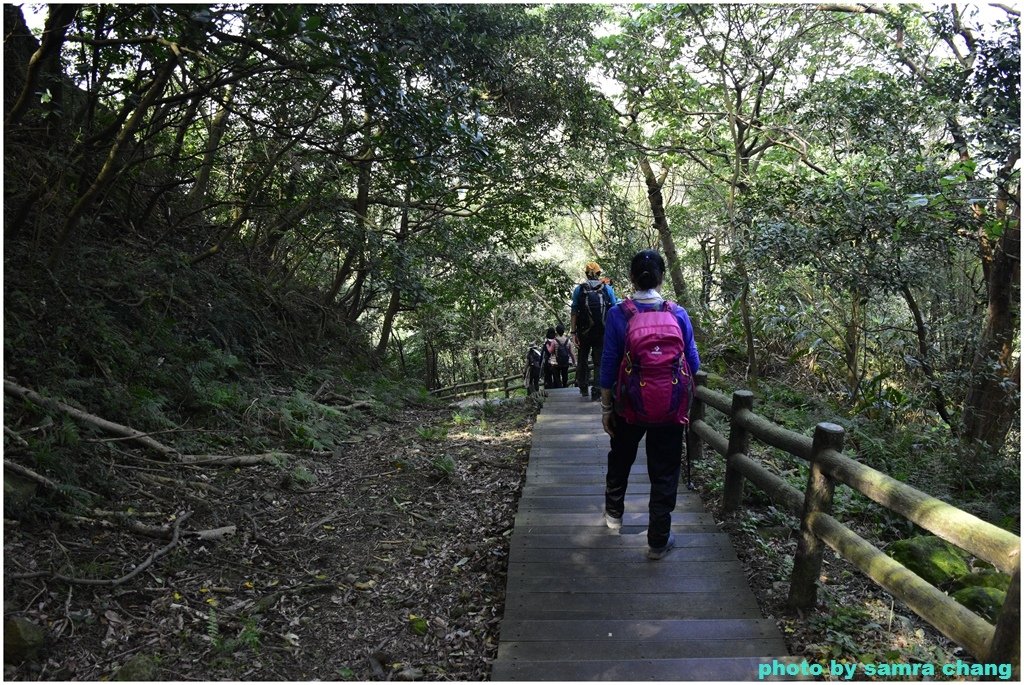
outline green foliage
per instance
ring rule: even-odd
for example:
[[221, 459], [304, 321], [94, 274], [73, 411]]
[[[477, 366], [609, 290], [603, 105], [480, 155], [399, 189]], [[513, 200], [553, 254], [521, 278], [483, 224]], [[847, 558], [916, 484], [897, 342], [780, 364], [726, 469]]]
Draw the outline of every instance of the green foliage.
[[331, 449], [337, 446], [349, 435], [348, 418], [346, 414], [326, 405], [313, 401], [311, 397], [304, 392], [296, 391], [287, 397], [277, 398], [277, 402], [271, 404], [271, 411], [275, 417], [278, 430], [292, 444], [301, 448], [317, 450]]
[[808, 619], [813, 629], [824, 633], [826, 638], [821, 646], [820, 658], [839, 658], [860, 654], [861, 633], [869, 623], [870, 615], [863, 607], [836, 602], [830, 596], [826, 595], [828, 607], [825, 612], [817, 613]]
[[317, 482], [317, 478], [315, 474], [311, 472], [303, 465], [300, 465], [289, 471], [287, 481], [289, 484], [293, 484], [299, 487], [307, 487]]
[[216, 646], [220, 644], [220, 627], [218, 617], [216, 610], [213, 606], [210, 606], [207, 616], [206, 629], [206, 635], [210, 638], [212, 643]]
[[224, 655], [231, 654], [243, 649], [258, 653], [261, 643], [261, 635], [256, 618], [250, 617], [246, 618], [237, 636], [225, 638], [221, 629], [220, 619], [214, 606], [210, 605], [207, 616], [206, 633], [210, 640], [215, 653]]
[[451, 478], [455, 474], [456, 468], [456, 462], [452, 456], [445, 454], [432, 459], [430, 463], [436, 475], [443, 479]]
[[416, 428], [417, 435], [424, 440], [437, 441], [441, 441], [447, 438], [448, 430], [446, 426], [441, 425], [437, 426], [420, 426]]

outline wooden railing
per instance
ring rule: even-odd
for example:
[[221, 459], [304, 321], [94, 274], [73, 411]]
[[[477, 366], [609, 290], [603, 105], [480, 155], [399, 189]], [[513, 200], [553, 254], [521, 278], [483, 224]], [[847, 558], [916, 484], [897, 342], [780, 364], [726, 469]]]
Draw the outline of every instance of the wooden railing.
[[[523, 374], [509, 376], [478, 381], [474, 381], [432, 390], [428, 393], [435, 397], [445, 399], [456, 399], [476, 395], [482, 395], [485, 399], [489, 392], [493, 394], [501, 394], [508, 399], [513, 392], [525, 388], [520, 385], [523, 380]], [[575, 368], [569, 368], [569, 375], [570, 383], [575, 382]]]
[[431, 395], [439, 398], [450, 399], [456, 399], [479, 394], [486, 398], [488, 393], [500, 393], [509, 398], [513, 389], [511, 384], [517, 381], [522, 382], [522, 374], [505, 377], [469, 382], [430, 391]]
[[[753, 393], [743, 390], [734, 392], [731, 398], [706, 387], [706, 374], [699, 371], [687, 440], [687, 454], [698, 459], [704, 442], [725, 457], [723, 513], [732, 513], [740, 507], [745, 480], [755, 484], [800, 520], [800, 532], [788, 597], [789, 606], [805, 609], [814, 607], [824, 544], [830, 547], [937, 629], [985, 663], [1012, 663], [1015, 680], [1019, 678], [1020, 618], [1020, 537], [993, 525], [842, 454], [845, 430], [834, 423], [819, 423], [812, 438], [782, 428], [753, 412]], [[846, 485], [945, 540], [990, 563], [1013, 578], [994, 626], [950, 597], [871, 544], [831, 515], [832, 494], [837, 483]], [[752, 437], [810, 463], [810, 475], [803, 493], [750, 457], [749, 442]], [[729, 417], [730, 429], [728, 439], [717, 432], [704, 419], [708, 406]]]

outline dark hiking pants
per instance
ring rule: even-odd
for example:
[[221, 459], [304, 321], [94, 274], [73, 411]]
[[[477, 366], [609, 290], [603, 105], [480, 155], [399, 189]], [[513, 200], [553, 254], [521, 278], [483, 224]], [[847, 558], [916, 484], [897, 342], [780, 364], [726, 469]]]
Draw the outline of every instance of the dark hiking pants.
[[598, 389], [601, 360], [603, 349], [603, 334], [590, 340], [581, 337], [577, 358], [577, 379], [576, 384], [579, 388], [582, 395], [588, 395], [588, 388]]
[[680, 472], [683, 426], [646, 427], [629, 424], [620, 416], [616, 416], [608, 459], [608, 467], [606, 479], [606, 512], [615, 517], [621, 517], [624, 512], [624, 502], [630, 471], [636, 459], [639, 443], [646, 433], [646, 453], [651, 490], [649, 504], [648, 544], [652, 547], [663, 547], [667, 542], [671, 525], [671, 512], [675, 509]]

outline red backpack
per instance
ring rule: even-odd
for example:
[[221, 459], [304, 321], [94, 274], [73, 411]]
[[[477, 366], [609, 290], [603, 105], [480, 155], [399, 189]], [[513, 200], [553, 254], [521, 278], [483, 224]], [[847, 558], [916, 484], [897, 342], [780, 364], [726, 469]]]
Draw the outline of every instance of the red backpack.
[[665, 300], [659, 310], [640, 311], [632, 300], [627, 298], [621, 303], [627, 320], [624, 354], [620, 365], [616, 387], [616, 397], [619, 411], [629, 423], [648, 426], [689, 424], [688, 414], [694, 387], [692, 374], [685, 355], [685, 345], [680, 325], [675, 315], [676, 304]]

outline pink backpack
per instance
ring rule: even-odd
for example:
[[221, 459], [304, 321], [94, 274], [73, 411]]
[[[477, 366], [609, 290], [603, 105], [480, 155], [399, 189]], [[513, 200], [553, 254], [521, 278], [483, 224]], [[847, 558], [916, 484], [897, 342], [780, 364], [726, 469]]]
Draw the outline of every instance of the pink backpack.
[[627, 322], [623, 357], [620, 365], [616, 387], [616, 397], [619, 411], [629, 423], [647, 426], [685, 424], [689, 422], [688, 414], [693, 391], [693, 379], [685, 354], [685, 346], [680, 325], [675, 315], [675, 304], [664, 300], [661, 309], [641, 312], [633, 301], [627, 297], [622, 303]]

